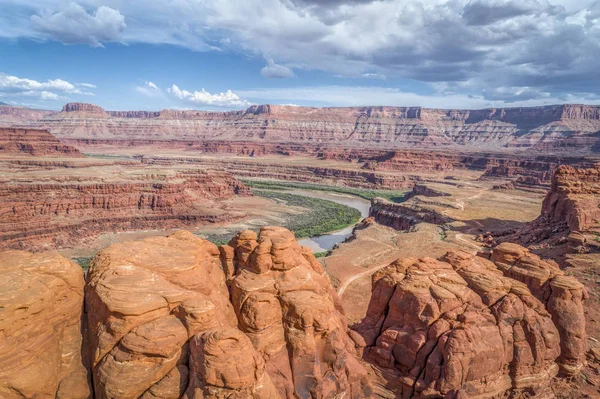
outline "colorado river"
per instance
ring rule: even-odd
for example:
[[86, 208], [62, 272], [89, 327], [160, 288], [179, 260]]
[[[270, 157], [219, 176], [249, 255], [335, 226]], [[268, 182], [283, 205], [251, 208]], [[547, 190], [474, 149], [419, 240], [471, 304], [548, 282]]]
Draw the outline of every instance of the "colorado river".
[[[348, 206], [356, 209], [360, 211], [362, 218], [369, 217], [370, 201], [362, 198], [350, 195], [323, 191], [302, 190], [296, 189], [294, 190], [286, 190], [285, 192], [292, 194], [327, 200]], [[343, 242], [351, 235], [355, 225], [353, 225], [346, 228], [327, 234], [301, 239], [299, 241], [300, 245], [311, 248], [316, 253], [331, 250], [335, 245]]]

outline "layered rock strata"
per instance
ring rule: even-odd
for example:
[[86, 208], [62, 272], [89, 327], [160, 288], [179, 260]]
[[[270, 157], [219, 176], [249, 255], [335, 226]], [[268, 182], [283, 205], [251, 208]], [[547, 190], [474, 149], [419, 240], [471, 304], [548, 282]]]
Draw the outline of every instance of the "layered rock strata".
[[544, 200], [542, 206], [541, 215], [535, 220], [516, 231], [500, 232], [495, 234], [500, 242], [517, 242], [527, 245], [535, 244], [545, 241], [553, 245], [566, 242], [568, 236], [572, 238], [573, 248], [585, 252], [588, 246], [594, 246], [594, 237], [600, 236], [600, 166], [585, 168], [579, 168], [563, 165], [558, 168], [553, 176], [551, 188]]
[[[542, 107], [471, 110], [446, 110], [405, 107], [310, 108], [273, 105], [253, 106], [244, 111], [220, 112], [182, 111], [165, 110], [158, 112], [135, 111], [121, 112], [106, 112], [93, 104], [66, 104], [62, 112], [29, 123], [49, 128], [61, 138], [140, 139], [210, 140], [215, 138], [240, 141], [344, 143], [377, 146], [405, 147], [409, 146], [460, 147], [485, 150], [507, 148], [530, 148], [542, 151], [570, 151], [591, 152], [600, 139], [597, 134], [600, 129], [599, 107], [576, 105], [562, 105]], [[89, 134], [90, 123], [93, 128]]]
[[0, 155], [23, 155], [59, 157], [84, 157], [75, 147], [64, 144], [46, 130], [10, 128], [0, 128]]
[[[366, 341], [366, 358], [378, 366], [388, 378], [388, 385], [403, 398], [443, 397], [450, 398], [476, 397], [493, 398], [508, 394], [540, 398], [551, 397], [550, 382], [560, 369], [572, 376], [579, 371], [585, 358], [585, 324], [581, 302], [584, 297], [582, 286], [577, 281], [562, 275], [558, 269], [528, 254], [512, 259], [507, 248], [500, 248], [491, 258], [498, 263], [460, 251], [449, 252], [442, 260], [409, 258], [398, 260], [373, 275], [373, 291], [366, 318], [356, 328]], [[547, 281], [547, 297], [538, 277], [544, 271], [549, 277], [551, 268], [557, 280]]]
[[237, 196], [251, 195], [250, 189], [227, 173], [196, 170], [178, 170], [166, 172], [147, 170], [133, 170], [123, 173], [108, 169], [104, 176], [99, 168], [91, 175], [65, 171], [62, 175], [35, 181], [17, 175], [0, 184], [0, 248], [39, 249], [49, 244], [54, 247], [69, 246], [82, 239], [106, 232], [154, 228], [164, 229], [185, 226], [191, 226], [232, 220], [232, 216], [220, 210], [219, 201]]
[[428, 223], [440, 225], [452, 222], [453, 219], [441, 213], [434, 210], [421, 207], [414, 203], [394, 203], [382, 198], [374, 198], [371, 202], [369, 216], [374, 218], [376, 222], [385, 226], [391, 227], [397, 230], [408, 230], [412, 227], [420, 223]]
[[79, 266], [57, 254], [52, 253], [34, 254], [18, 251], [0, 252], [0, 397], [7, 399], [38, 398], [73, 399], [87, 399], [90, 395], [87, 371], [82, 362], [82, 337], [81, 333], [84, 283], [83, 272]]

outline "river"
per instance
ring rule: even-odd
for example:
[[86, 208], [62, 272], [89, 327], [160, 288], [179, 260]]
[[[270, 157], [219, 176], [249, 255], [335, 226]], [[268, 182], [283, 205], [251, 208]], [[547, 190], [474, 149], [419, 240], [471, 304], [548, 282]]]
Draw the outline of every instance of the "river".
[[[356, 196], [332, 192], [294, 189], [295, 190], [286, 190], [287, 193], [309, 197], [327, 200], [355, 208], [360, 211], [362, 218], [369, 217], [370, 201]], [[327, 234], [301, 239], [299, 241], [300, 245], [305, 246], [311, 249], [316, 253], [331, 250], [335, 245], [343, 242], [351, 235], [355, 225]]]

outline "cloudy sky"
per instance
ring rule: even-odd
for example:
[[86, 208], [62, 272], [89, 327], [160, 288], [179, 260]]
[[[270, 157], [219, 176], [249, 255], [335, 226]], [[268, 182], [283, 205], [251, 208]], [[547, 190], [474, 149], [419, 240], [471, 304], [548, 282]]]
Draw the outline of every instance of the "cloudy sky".
[[57, 109], [68, 101], [92, 102], [112, 110], [181, 108], [234, 110], [262, 103], [328, 106], [383, 105], [421, 106], [444, 108], [471, 108], [576, 103], [600, 104], [600, 0], [108, 0], [0, 0], [0, 103]]

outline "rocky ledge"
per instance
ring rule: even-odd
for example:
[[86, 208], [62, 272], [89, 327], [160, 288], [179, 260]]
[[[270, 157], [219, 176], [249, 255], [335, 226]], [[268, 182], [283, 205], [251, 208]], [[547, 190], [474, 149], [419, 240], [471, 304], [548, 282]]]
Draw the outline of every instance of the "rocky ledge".
[[0, 155], [26, 155], [52, 157], [84, 157], [77, 148], [64, 144], [46, 130], [32, 129], [6, 128], [0, 128]]

